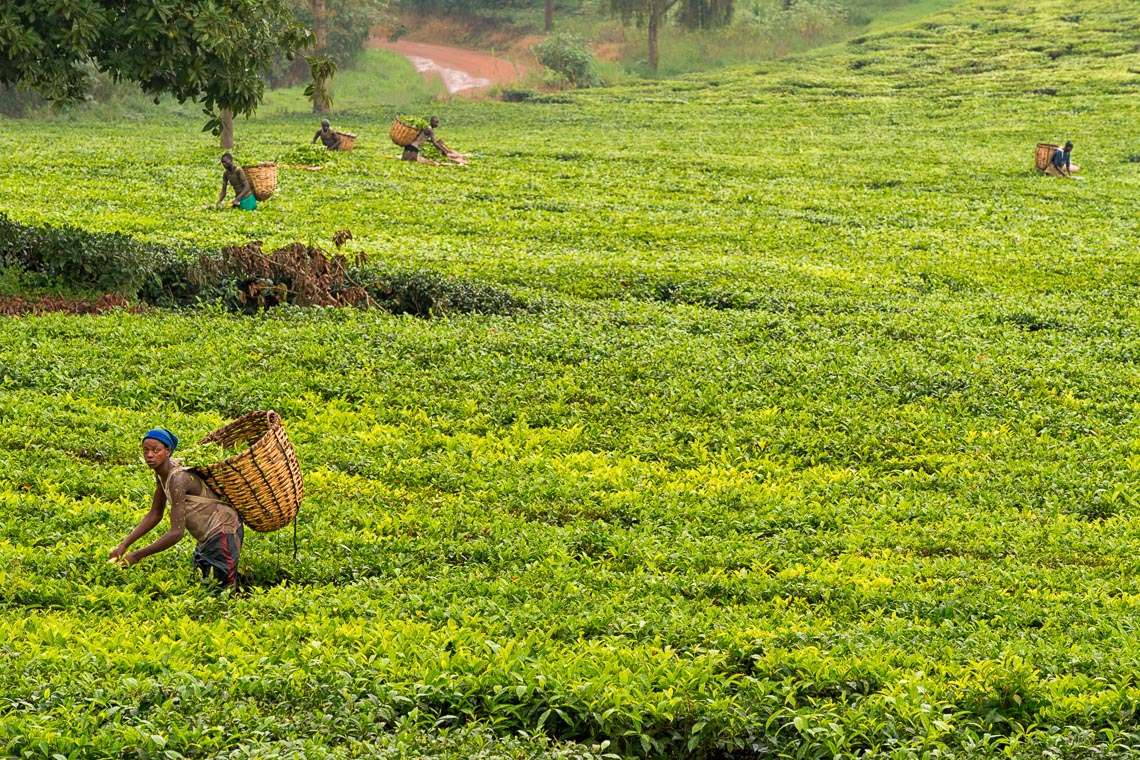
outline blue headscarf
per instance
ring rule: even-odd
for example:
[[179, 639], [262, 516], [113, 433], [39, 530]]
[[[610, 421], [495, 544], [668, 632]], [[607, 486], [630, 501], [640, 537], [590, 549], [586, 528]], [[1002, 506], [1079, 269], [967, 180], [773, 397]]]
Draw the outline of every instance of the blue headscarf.
[[176, 448], [179, 440], [172, 432], [165, 428], [157, 428], [149, 431], [144, 435], [143, 440], [150, 439], [156, 440], [171, 449], [172, 454]]

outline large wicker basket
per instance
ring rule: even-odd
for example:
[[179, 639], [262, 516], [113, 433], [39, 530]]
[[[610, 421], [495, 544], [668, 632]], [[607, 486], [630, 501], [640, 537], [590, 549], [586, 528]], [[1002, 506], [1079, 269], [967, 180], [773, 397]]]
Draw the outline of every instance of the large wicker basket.
[[336, 133], [339, 138], [337, 149], [342, 152], [347, 152], [353, 150], [357, 135], [355, 134], [337, 131]]
[[1037, 170], [1042, 172], [1046, 171], [1052, 160], [1052, 156], [1056, 150], [1060, 149], [1060, 146], [1046, 143], [1038, 143], [1036, 147], [1035, 160], [1035, 165]]
[[396, 118], [393, 122], [390, 132], [390, 137], [395, 144], [402, 147], [405, 147], [414, 141], [420, 131], [414, 127]]
[[273, 163], [263, 162], [253, 166], [243, 166], [257, 201], [264, 201], [273, 195], [277, 187], [277, 165]]
[[294, 449], [287, 436], [280, 417], [274, 410], [250, 412], [207, 436], [200, 443], [214, 442], [224, 447], [248, 446], [245, 450], [213, 465], [195, 468], [209, 487], [233, 506], [250, 528], [263, 532], [276, 531], [291, 522], [297, 515], [303, 495], [303, 480]]

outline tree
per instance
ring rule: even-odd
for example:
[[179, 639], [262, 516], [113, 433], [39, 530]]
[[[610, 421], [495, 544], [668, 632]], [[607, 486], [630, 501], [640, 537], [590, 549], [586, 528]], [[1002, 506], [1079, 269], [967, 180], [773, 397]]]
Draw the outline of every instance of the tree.
[[[295, 85], [307, 79], [311, 82], [306, 89], [312, 98], [314, 111], [320, 113], [328, 111], [332, 100], [327, 81], [338, 67], [347, 66], [364, 48], [364, 43], [371, 35], [372, 28], [386, 21], [390, 0], [290, 0], [295, 17], [314, 32], [304, 58], [275, 72], [274, 81], [277, 85]], [[323, 81], [317, 80], [320, 74], [326, 75]]]
[[326, 55], [314, 54], [305, 58], [310, 68], [311, 82], [304, 90], [304, 94], [312, 99], [314, 113], [326, 113], [331, 110], [332, 100], [328, 85], [329, 81], [336, 72], [338, 67], [334, 59]]
[[72, 102], [82, 99], [89, 89], [86, 65], [91, 64], [117, 81], [135, 81], [147, 95], [170, 94], [182, 101], [201, 102], [208, 117], [206, 129], [219, 133], [223, 127], [219, 111], [227, 109], [234, 115], [250, 115], [261, 101], [265, 85], [262, 77], [279, 53], [308, 47], [311, 34], [293, 18], [288, 0], [6, 0], [0, 4], [0, 83], [33, 89], [51, 101]]
[[596, 59], [583, 40], [571, 33], [561, 32], [547, 37], [544, 41], [534, 47], [533, 51], [543, 66], [561, 75], [567, 84], [573, 87], [591, 87], [600, 84], [596, 69]]
[[658, 31], [672, 10], [676, 9], [676, 21], [688, 29], [711, 28], [725, 25], [731, 22], [734, 10], [734, 0], [610, 0], [610, 13], [620, 16], [625, 24], [634, 19], [639, 25], [645, 24], [648, 31], [648, 54], [651, 71], [657, 72], [659, 64]]
[[[317, 113], [328, 113], [331, 108], [331, 99], [328, 87], [328, 80], [335, 71], [328, 70], [336, 65], [327, 55], [327, 11], [326, 0], [312, 0], [313, 25], [315, 53], [313, 58], [309, 62], [312, 74], [312, 90], [313, 110]], [[321, 55], [325, 56], [323, 60], [316, 58]]]

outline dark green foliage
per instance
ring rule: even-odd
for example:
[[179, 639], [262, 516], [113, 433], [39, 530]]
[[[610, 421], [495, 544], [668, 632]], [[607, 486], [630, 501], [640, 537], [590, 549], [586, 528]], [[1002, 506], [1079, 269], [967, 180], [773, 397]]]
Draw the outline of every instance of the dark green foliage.
[[441, 316], [456, 313], [507, 314], [526, 308], [526, 304], [504, 289], [488, 284], [424, 270], [408, 272], [384, 272], [373, 270], [353, 271], [353, 277], [357, 282], [365, 283], [370, 296], [376, 304], [394, 314], [409, 314], [422, 317]]
[[676, 12], [676, 22], [688, 29], [709, 29], [729, 24], [732, 20], [735, 8], [734, 0], [683, 0], [678, 6]]
[[0, 213], [0, 264], [18, 267], [46, 278], [49, 283], [68, 287], [119, 293], [134, 297], [144, 285], [148, 293], [163, 291], [161, 283], [164, 276], [172, 277], [179, 268], [177, 252], [166, 246], [142, 242], [123, 234], [89, 232], [75, 227], [29, 226], [18, 224]]
[[535, 91], [527, 89], [504, 88], [500, 96], [503, 101], [508, 102], [525, 102], [530, 100], [536, 96]]
[[723, 25], [731, 22], [735, 5], [734, 0], [610, 0], [610, 9], [614, 15], [619, 16], [626, 21], [635, 21], [641, 24], [650, 23], [652, 16], [656, 15], [662, 19], [675, 10], [677, 23], [688, 28], [710, 28]]
[[138, 290], [137, 297], [140, 301], [149, 305], [168, 308], [196, 305], [201, 299], [201, 286], [191, 280], [188, 274], [189, 267], [186, 256], [168, 256], [156, 258], [152, 263], [151, 269]]
[[47, 101], [41, 96], [35, 92], [26, 90], [22, 91], [14, 86], [0, 84], [0, 115], [8, 117], [22, 117], [46, 105]]
[[672, 15], [681, 26], [690, 29], [707, 29], [725, 25], [731, 22], [734, 11], [734, 0], [609, 0], [609, 9], [612, 14], [620, 17], [624, 22], [634, 21], [647, 28], [649, 67], [656, 73], [659, 60], [658, 39], [661, 28]]
[[[372, 28], [384, 21], [389, 3], [385, 0], [325, 0], [325, 48], [321, 52], [332, 57], [343, 69], [362, 51], [364, 43], [370, 35]], [[311, 0], [292, 0], [293, 13], [298, 20], [309, 28], [313, 28], [314, 22]]]
[[542, 65], [562, 75], [571, 87], [591, 87], [601, 84], [596, 69], [595, 57], [583, 39], [571, 33], [559, 33], [550, 36], [534, 48], [536, 55]]
[[[226, 265], [218, 265], [216, 257], [193, 251], [182, 251], [115, 233], [92, 233], [72, 227], [28, 226], [14, 222], [0, 213], [0, 267], [14, 267], [44, 277], [49, 284], [74, 289], [121, 293], [155, 306], [187, 306], [202, 302], [218, 302], [234, 312], [253, 313], [278, 305], [351, 305], [379, 308], [392, 313], [431, 317], [465, 313], [506, 314], [528, 308], [528, 304], [498, 286], [426, 270], [408, 271], [386, 271], [373, 267], [328, 270], [324, 252], [295, 244], [280, 251], [301, 249], [325, 263], [318, 274], [295, 258], [280, 266], [255, 271], [244, 263], [251, 259], [226, 258]], [[311, 303], [298, 300], [300, 282], [322, 278], [322, 299]], [[269, 260], [280, 252], [262, 256], [259, 246], [255, 255], [258, 260]]]
[[59, 3], [48, 0], [12, 0], [0, 8], [0, 84], [29, 86], [50, 100], [66, 102], [81, 100], [88, 90], [89, 62], [115, 79], [136, 82], [149, 95], [171, 94], [180, 100], [201, 102], [210, 118], [207, 128], [219, 128], [216, 111], [227, 108], [237, 115], [253, 113], [264, 93], [263, 75], [282, 51], [305, 47], [309, 33], [295, 22], [285, 0], [264, 0], [255, 3], [242, 0], [149, 0], [127, 3], [105, 0]]
[[198, 287], [199, 299], [219, 302], [230, 310], [251, 314], [272, 307], [285, 305], [378, 308], [397, 314], [433, 317], [462, 313], [504, 314], [523, 308], [523, 303], [501, 288], [428, 271], [387, 272], [365, 266], [365, 256], [357, 257], [355, 269], [344, 255], [336, 254], [331, 256], [318, 248], [296, 242], [266, 254], [257, 242], [242, 246], [226, 246], [220, 259], [202, 256], [185, 278]]
[[332, 104], [332, 98], [328, 88], [328, 82], [335, 74], [339, 66], [334, 58], [324, 53], [319, 53], [304, 57], [310, 69], [311, 82], [303, 89], [306, 97], [314, 100], [314, 104], [321, 106], [316, 110], [326, 113]]

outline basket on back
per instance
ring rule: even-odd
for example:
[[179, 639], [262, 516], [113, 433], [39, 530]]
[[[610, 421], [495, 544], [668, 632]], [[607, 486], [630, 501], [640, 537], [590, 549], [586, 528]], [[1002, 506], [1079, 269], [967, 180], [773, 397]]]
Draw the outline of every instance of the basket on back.
[[390, 132], [390, 137], [395, 144], [402, 147], [406, 147], [414, 141], [420, 130], [396, 118], [393, 122]]
[[339, 137], [339, 141], [336, 149], [343, 152], [347, 152], [353, 150], [357, 135], [355, 134], [337, 131], [336, 133]]
[[257, 201], [263, 201], [272, 196], [277, 187], [277, 165], [273, 163], [263, 162], [255, 166], [243, 166]]
[[1036, 147], [1035, 160], [1036, 170], [1044, 172], [1051, 163], [1054, 152], [1060, 148], [1060, 146], [1046, 143], [1038, 143]]
[[294, 449], [287, 437], [280, 417], [274, 410], [250, 412], [207, 436], [199, 444], [213, 442], [227, 448], [245, 445], [246, 449], [216, 464], [195, 468], [209, 487], [234, 507], [249, 527], [256, 531], [271, 532], [285, 526], [297, 516], [303, 495], [303, 480]]

